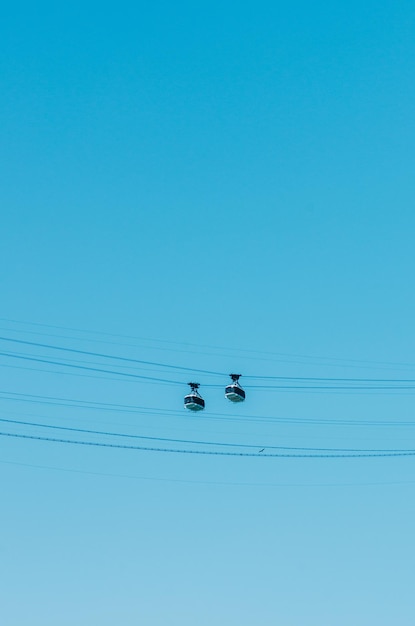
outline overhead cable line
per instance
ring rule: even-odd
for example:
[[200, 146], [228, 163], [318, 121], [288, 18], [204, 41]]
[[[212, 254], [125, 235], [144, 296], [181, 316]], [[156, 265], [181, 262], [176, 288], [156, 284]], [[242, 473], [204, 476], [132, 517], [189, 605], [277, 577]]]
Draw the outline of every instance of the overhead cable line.
[[415, 453], [415, 450], [407, 449], [365, 449], [343, 448], [302, 447], [294, 446], [282, 446], [259, 444], [250, 444], [193, 440], [159, 437], [107, 431], [100, 431], [75, 427], [70, 427], [18, 420], [4, 418], [0, 418], [0, 422], [27, 426], [39, 428], [43, 428], [88, 434], [124, 438], [156, 441], [161, 442], [176, 443], [194, 445], [217, 447], [243, 448], [252, 449], [277, 450], [317, 452], [342, 452], [359, 453], [363, 452], [372, 453], [411, 452]]
[[[185, 341], [175, 341], [157, 338], [153, 338], [100, 331], [85, 329], [35, 322], [31, 322], [2, 317], [0, 321], [18, 325], [39, 327], [56, 329], [76, 333], [91, 334], [93, 335], [127, 339], [132, 340], [191, 347], [198, 348], [206, 348], [212, 350], [223, 350], [244, 353], [261, 354], [271, 356], [278, 356], [311, 360], [328, 361], [334, 361], [346, 363], [358, 363], [375, 366], [380, 365], [398, 367], [404, 367], [415, 368], [415, 363], [408, 363], [385, 361], [378, 361], [363, 359], [354, 359], [290, 353], [240, 348], [235, 348], [220, 346], [214, 346], [206, 344], [198, 344]], [[13, 332], [19, 332], [19, 330], [9, 329]], [[333, 363], [329, 363], [326, 365], [333, 365]]]
[[[157, 407], [146, 407], [129, 404], [109, 403], [60, 397], [0, 391], [0, 400], [13, 401], [81, 409], [115, 412], [125, 412], [137, 415], [146, 414], [161, 416], [188, 418], [186, 414], [177, 409], [169, 409]], [[297, 417], [256, 415], [249, 414], [239, 415], [213, 412], [197, 418], [206, 420], [217, 419], [225, 419], [231, 421], [249, 421], [270, 423], [274, 422], [288, 424], [315, 425], [355, 426], [364, 427], [370, 426], [391, 427], [410, 427], [415, 426], [415, 421], [389, 420], [388, 421], [360, 419]]]
[[136, 413], [139, 411], [161, 411], [165, 413], [178, 413], [178, 409], [166, 409], [151, 407], [145, 407], [137, 405], [122, 404], [116, 403], [106, 403], [98, 401], [92, 401], [52, 396], [45, 396], [33, 394], [21, 393], [4, 391], [0, 391], [0, 400], [7, 400], [48, 404], [73, 408], [89, 408], [95, 410], [99, 408], [101, 410], [105, 409], [110, 410], [123, 409], [127, 409], [132, 412]]
[[[244, 375], [245, 380], [264, 380], [303, 382], [311, 383], [313, 387], [299, 386], [249, 385], [253, 389], [309, 389], [364, 389], [414, 389], [414, 386], [406, 387], [402, 385], [411, 383], [415, 385], [415, 379], [366, 378], [313, 377], [291, 376], [278, 376]], [[120, 356], [77, 349], [68, 347], [16, 339], [0, 336], [0, 340], [28, 346], [67, 352], [94, 357], [172, 369], [178, 371], [185, 371], [195, 373], [201, 373], [216, 376], [227, 376], [222, 372], [193, 368]], [[389, 387], [353, 387], [349, 386], [345, 387], [331, 385], [331, 383], [342, 383], [389, 383], [397, 386]], [[171, 382], [175, 384], [184, 384], [176, 381], [167, 381], [159, 378], [134, 375], [133, 377], [162, 382]], [[121, 375], [119, 372], [99, 370], [80, 365], [80, 369], [89, 369], [106, 373]], [[58, 363], [51, 361], [43, 360], [39, 362], [57, 365], [72, 366], [67, 363]], [[312, 383], [327, 382], [331, 386], [317, 386]], [[0, 353], [0, 355], [12, 357], [15, 353]], [[26, 356], [30, 360], [37, 360], [32, 357]]]
[[[415, 380], [413, 384], [409, 384], [399, 383], [395, 385], [376, 384], [370, 385], [329, 385], [331, 384], [323, 385], [288, 385], [284, 384], [278, 385], [258, 385], [244, 384], [245, 389], [254, 389], [283, 391], [292, 390], [323, 390], [327, 391], [346, 390], [358, 391], [377, 390], [381, 391], [384, 390], [410, 390], [415, 389]], [[202, 387], [219, 387], [219, 385], [205, 384]]]
[[399, 383], [415, 383], [415, 378], [408, 379], [374, 378], [330, 377], [314, 377], [292, 376], [273, 376], [251, 375], [244, 375], [243, 379], [256, 380], [267, 380], [290, 381], [324, 382], [322, 381], [331, 382], [362, 382], [385, 383], [390, 383], [394, 382]]
[[[111, 370], [78, 364], [70, 363], [63, 361], [56, 361], [15, 353], [10, 353], [0, 352], [0, 356], [4, 356], [10, 358], [25, 360], [63, 367], [114, 375], [121, 377], [126, 377], [139, 380], [143, 380], [167, 384], [184, 386], [184, 381], [180, 381], [147, 376], [121, 371]], [[388, 386], [383, 384], [371, 385], [313, 385], [250, 385], [246, 388], [255, 389], [282, 391], [299, 390], [334, 391], [338, 390], [347, 391], [377, 391], [392, 390], [394, 391], [415, 389], [415, 381], [413, 385], [407, 385], [401, 384]], [[204, 387], [220, 389], [222, 385], [205, 383]]]
[[[0, 356], [57, 366], [112, 375], [123, 378], [147, 381], [170, 385], [178, 385], [182, 386], [186, 384], [184, 381], [180, 381], [147, 376], [121, 371], [111, 370], [62, 361], [56, 361], [18, 353], [0, 352]], [[381, 384], [373, 385], [357, 385], [353, 386], [349, 385], [251, 385], [245, 386], [249, 389], [259, 389], [271, 391], [396, 391], [415, 390], [415, 381], [413, 385], [405, 385], [400, 383], [396, 385], [385, 385]], [[223, 385], [207, 383], [203, 383], [205, 388], [211, 388], [220, 389]]]
[[120, 372], [76, 364], [56, 361], [23, 355], [15, 353], [8, 353], [0, 352], [0, 356], [5, 356], [10, 358], [14, 358], [26, 360], [59, 366], [91, 371], [114, 375], [138, 379], [153, 381], [166, 384], [183, 385], [183, 382], [154, 377], [150, 377], [126, 372]]
[[160, 447], [128, 445], [105, 442], [100, 442], [47, 437], [17, 433], [4, 432], [0, 432], [0, 436], [14, 438], [47, 442], [61, 443], [74, 445], [98, 447], [141, 451], [196, 455], [213, 456], [222, 456], [262, 458], [336, 458], [354, 458], [409, 457], [415, 456], [415, 451], [378, 452], [338, 453], [324, 453], [308, 454], [300, 453], [296, 454], [287, 452], [270, 453], [264, 452], [243, 452], [183, 449]]
[[122, 478], [138, 480], [171, 483], [179, 483], [191, 485], [216, 486], [248, 487], [289, 488], [319, 488], [360, 487], [369, 487], [407, 485], [413, 485], [415, 481], [404, 481], [352, 482], [312, 483], [274, 483], [230, 481], [211, 481], [183, 479], [114, 473], [83, 470], [72, 468], [18, 462], [1, 459], [0, 463], [7, 465], [27, 468], [61, 472], [84, 475], [89, 475], [97, 477]]
[[140, 364], [148, 365], [167, 368], [195, 373], [200, 373], [218, 376], [227, 376], [224, 373], [206, 370], [192, 368], [174, 365], [131, 358], [116, 355], [112, 355], [88, 351], [72, 348], [22, 340], [0, 336], [0, 340], [29, 346], [62, 351], [108, 359]]

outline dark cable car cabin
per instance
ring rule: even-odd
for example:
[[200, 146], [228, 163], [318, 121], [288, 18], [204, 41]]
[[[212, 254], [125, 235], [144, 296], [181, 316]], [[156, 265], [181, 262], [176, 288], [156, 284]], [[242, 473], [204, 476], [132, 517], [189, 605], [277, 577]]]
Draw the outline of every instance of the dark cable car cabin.
[[199, 411], [205, 409], [205, 402], [203, 398], [199, 395], [198, 389], [200, 385], [197, 383], [188, 383], [191, 389], [190, 393], [184, 397], [184, 407], [190, 410], [195, 411]]
[[244, 401], [246, 396], [245, 392], [242, 388], [239, 383], [239, 379], [241, 375], [231, 374], [230, 376], [233, 382], [225, 388], [225, 397], [229, 400], [233, 402], [240, 402]]

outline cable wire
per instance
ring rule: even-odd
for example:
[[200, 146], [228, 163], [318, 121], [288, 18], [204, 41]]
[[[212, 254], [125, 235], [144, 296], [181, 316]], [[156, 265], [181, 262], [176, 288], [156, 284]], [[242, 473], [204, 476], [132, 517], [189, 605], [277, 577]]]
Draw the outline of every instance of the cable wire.
[[0, 340], [35, 347], [39, 347], [51, 350], [57, 350], [101, 358], [154, 366], [168, 368], [172, 369], [218, 376], [226, 376], [225, 373], [206, 370], [192, 368], [157, 362], [142, 360], [115, 355], [106, 354], [72, 348], [22, 340], [0, 336]]
[[[166, 415], [175, 417], [190, 418], [189, 414], [177, 409], [169, 409], [157, 407], [148, 407], [126, 404], [108, 403], [50, 396], [0, 391], [0, 400], [24, 402], [36, 404], [44, 404], [54, 406], [62, 406], [68, 408], [75, 408], [123, 413], [125, 412], [137, 415], [141, 413], [160, 416]], [[388, 427], [415, 427], [415, 421], [392, 420], [384, 421], [378, 420], [318, 418], [269, 416], [247, 414], [243, 415], [232, 415], [225, 413], [207, 413], [198, 415], [199, 420], [223, 419], [231, 421], [249, 421], [271, 423], [273, 422], [287, 424], [316, 425], [353, 426], [366, 427], [371, 426]]]
[[125, 438], [184, 444], [195, 445], [238, 448], [271, 450], [280, 450], [316, 452], [346, 452], [357, 453], [366, 452], [368, 453], [415, 452], [415, 450], [389, 449], [364, 449], [342, 448], [301, 447], [295, 446], [280, 446], [260, 444], [250, 444], [193, 440], [180, 439], [122, 433], [107, 431], [100, 431], [75, 427], [70, 427], [18, 420], [4, 418], [0, 418], [0, 422], [21, 425], [88, 434]]
[[26, 360], [65, 367], [97, 372], [131, 378], [158, 382], [164, 384], [181, 385], [186, 384], [182, 382], [154, 377], [150, 377], [126, 372], [118, 372], [114, 370], [109, 370], [76, 364], [56, 361], [14, 353], [8, 353], [0, 352], [0, 356], [5, 356], [11, 358]]
[[[295, 376], [278, 376], [244, 375], [246, 380], [304, 381], [312, 385], [249, 385], [249, 389], [262, 389], [266, 390], [273, 389], [289, 389], [302, 390], [306, 389], [327, 390], [333, 389], [338, 390], [376, 390], [415, 389], [415, 379], [360, 378], [307, 377]], [[119, 361], [166, 368], [181, 371], [225, 377], [225, 373], [156, 362], [78, 349], [0, 336], [0, 340], [33, 347], [67, 352]], [[177, 381], [169, 381], [160, 378], [107, 370], [64, 362], [59, 362], [13, 353], [0, 353], [0, 355], [12, 358], [23, 358], [48, 364], [64, 366], [110, 374], [122, 375], [165, 383], [184, 384]], [[373, 386], [353, 386], [349, 385], [345, 386], [330, 384], [339, 382], [348, 383], [373, 383]], [[329, 385], [313, 385], [317, 382], [327, 382]], [[390, 382], [390, 386], [383, 385]], [[204, 385], [211, 387], [215, 385]]]
[[[88, 329], [83, 329], [36, 322], [31, 322], [2, 317], [0, 321], [21, 325], [56, 329], [74, 333], [79, 333], [141, 341], [198, 348], [206, 348], [212, 350], [222, 350], [252, 354], [307, 359], [305, 360], [334, 361], [348, 363], [357, 363], [376, 366], [379, 365], [396, 367], [415, 368], [415, 363], [408, 363], [384, 361], [378, 361], [363, 359], [354, 359], [322, 356], [316, 355], [309, 355], [270, 351], [228, 347], [203, 344], [198, 344], [185, 341], [173, 341], [164, 339], [143, 337]], [[18, 330], [10, 329], [13, 332], [23, 332]], [[326, 365], [338, 365], [334, 363], [326, 363]], [[81, 341], [88, 341], [88, 339], [81, 339]]]
[[74, 445], [100, 447], [118, 449], [168, 453], [211, 456], [222, 456], [264, 458], [352, 458], [399, 457], [410, 457], [415, 456], [415, 451], [378, 452], [340, 453], [325, 453], [307, 454], [301, 453], [297, 454], [282, 452], [280, 453], [244, 452], [221, 451], [186, 449], [166, 448], [147, 446], [140, 446], [91, 441], [75, 440], [17, 433], [4, 432], [0, 432], [0, 436], [14, 438], [47, 442], [61, 443]]

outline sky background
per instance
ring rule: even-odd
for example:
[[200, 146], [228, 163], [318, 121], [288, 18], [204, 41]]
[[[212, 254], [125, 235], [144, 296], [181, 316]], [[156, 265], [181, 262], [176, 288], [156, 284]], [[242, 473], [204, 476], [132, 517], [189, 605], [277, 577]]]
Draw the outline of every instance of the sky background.
[[[358, 449], [415, 448], [414, 391], [368, 391], [258, 389], [248, 376], [415, 378], [414, 203], [415, 7], [411, 1], [352, 2], [141, 3], [10, 3], [1, 8], [0, 103], [0, 267], [0, 418], [157, 437], [275, 446]], [[79, 446], [0, 436], [1, 514], [0, 563], [1, 621], [8, 626], [170, 625], [365, 626], [413, 625], [415, 608], [413, 589], [415, 458], [330, 459], [252, 458], [186, 455]], [[222, 397], [226, 377], [129, 364], [10, 342], [9, 338], [217, 372], [241, 371], [248, 398], [243, 406], [233, 406]], [[0, 422], [0, 432], [103, 441], [107, 438]], [[207, 410], [201, 415], [186, 415], [182, 400], [190, 375], [201, 383]], [[31, 357], [175, 380], [177, 385], [29, 361]], [[103, 403], [98, 407], [37, 401], [34, 396]], [[109, 403], [143, 408], [130, 411], [111, 410]]]

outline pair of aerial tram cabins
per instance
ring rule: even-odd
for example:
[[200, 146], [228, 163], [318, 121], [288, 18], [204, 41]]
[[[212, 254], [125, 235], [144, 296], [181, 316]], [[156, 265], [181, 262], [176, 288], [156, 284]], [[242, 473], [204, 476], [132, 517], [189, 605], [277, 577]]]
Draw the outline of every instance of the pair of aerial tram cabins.
[[[189, 383], [191, 390], [189, 394], [184, 397], [184, 407], [193, 411], [199, 411], [205, 409], [205, 402], [198, 391], [199, 383]], [[231, 374], [232, 383], [225, 387], [225, 397], [229, 400], [235, 403], [245, 401], [245, 392], [239, 384], [239, 379], [241, 375]]]

